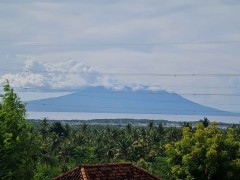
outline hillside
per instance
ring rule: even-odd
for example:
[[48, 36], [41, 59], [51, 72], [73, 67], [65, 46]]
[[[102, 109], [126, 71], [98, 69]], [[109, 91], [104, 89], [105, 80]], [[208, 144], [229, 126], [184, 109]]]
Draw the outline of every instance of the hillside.
[[27, 102], [27, 106], [26, 107], [28, 111], [51, 112], [85, 112], [100, 113], [126, 113], [149, 114], [167, 114], [190, 115], [201, 115], [205, 116], [209, 115], [220, 116], [233, 116], [239, 114], [219, 110], [196, 103], [189, 100], [175, 93], [170, 93], [166, 91], [162, 90], [157, 92], [153, 92], [149, 90], [141, 90], [133, 91], [129, 88], [122, 90], [118, 91], [104, 88], [105, 87], [85, 87], [81, 91], [63, 96], [58, 97], [39, 100], [31, 101]]

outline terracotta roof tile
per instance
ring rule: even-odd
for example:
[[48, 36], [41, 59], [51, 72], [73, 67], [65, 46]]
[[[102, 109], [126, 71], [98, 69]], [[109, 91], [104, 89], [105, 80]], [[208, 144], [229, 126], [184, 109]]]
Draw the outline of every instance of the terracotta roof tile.
[[54, 180], [106, 180], [135, 180], [133, 179], [142, 180], [159, 180], [161, 179], [157, 177], [149, 173], [149, 172], [142, 168], [140, 168], [136, 166], [131, 163], [109, 163], [107, 164], [83, 164], [76, 168], [59, 176], [54, 178]]

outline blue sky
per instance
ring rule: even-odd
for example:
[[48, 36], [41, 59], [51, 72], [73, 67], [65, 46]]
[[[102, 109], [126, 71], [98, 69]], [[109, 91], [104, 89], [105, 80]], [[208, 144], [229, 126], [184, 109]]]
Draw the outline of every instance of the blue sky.
[[[180, 76], [174, 77], [170, 76], [134, 75], [120, 75], [116, 73], [171, 74], [240, 74], [240, 17], [240, 0], [222, 0], [200, 1], [184, 0], [180, 1], [152, 0], [101, 0], [80, 0], [60, 1], [56, 2], [44, 0], [40, 2], [30, 1], [7, 1], [1, 0], [0, 5], [0, 84], [8, 79], [13, 87], [28, 87], [33, 89], [17, 89], [24, 100], [34, 99], [60, 95], [77, 90], [84, 86], [94, 86], [101, 85], [111, 88], [120, 89], [125, 85], [138, 89], [146, 85], [152, 90], [163, 89], [181, 94], [195, 94], [199, 93], [212, 94], [236, 94], [240, 92], [240, 76]], [[224, 110], [235, 111], [240, 111], [240, 96], [195, 96], [191, 95], [185, 97], [199, 103]]]

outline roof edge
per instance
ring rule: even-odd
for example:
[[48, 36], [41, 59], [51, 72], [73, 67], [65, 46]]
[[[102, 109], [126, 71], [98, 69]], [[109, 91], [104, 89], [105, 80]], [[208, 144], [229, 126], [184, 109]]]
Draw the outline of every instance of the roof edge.
[[161, 178], [154, 175], [149, 172], [145, 169], [137, 166], [133, 164], [132, 165], [133, 167], [141, 171], [142, 171], [152, 177], [157, 179], [161, 180]]
[[53, 178], [53, 180], [57, 180], [57, 179], [61, 178], [67, 174], [71, 174], [73, 172], [77, 170], [81, 170], [80, 169], [81, 166], [79, 166], [71, 170], [61, 174], [58, 176]]

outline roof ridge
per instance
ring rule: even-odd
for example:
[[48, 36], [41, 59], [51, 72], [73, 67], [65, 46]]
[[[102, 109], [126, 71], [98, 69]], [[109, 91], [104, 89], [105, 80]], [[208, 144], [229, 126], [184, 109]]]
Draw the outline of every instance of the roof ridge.
[[53, 180], [58, 179], [67, 175], [68, 174], [70, 174], [78, 170], [80, 170], [80, 166], [77, 167], [71, 170], [70, 171], [64, 172], [58, 176], [54, 178], [53, 179]]
[[62, 180], [68, 178], [66, 179], [73, 180], [84, 180], [107, 177], [111, 179], [122, 178], [139, 179], [142, 179], [161, 180], [161, 178], [154, 175], [142, 168], [137, 166], [130, 162], [122, 162], [118, 163], [114, 163], [94, 164], [84, 164], [80, 165], [76, 168], [73, 169], [54, 178], [52, 179], [55, 180]]
[[142, 171], [147, 174], [154, 178], [160, 179], [160, 180], [162, 179], [152, 174], [145, 169], [137, 166], [133, 164], [132, 165], [133, 167], [141, 171]]
[[111, 163], [97, 164], [82, 164], [81, 167], [98, 167], [111, 166], [126, 165], [132, 165], [132, 163], [130, 162], [121, 162], [119, 163]]
[[81, 172], [83, 179], [83, 180], [87, 180], [87, 175], [84, 167], [81, 167]]

